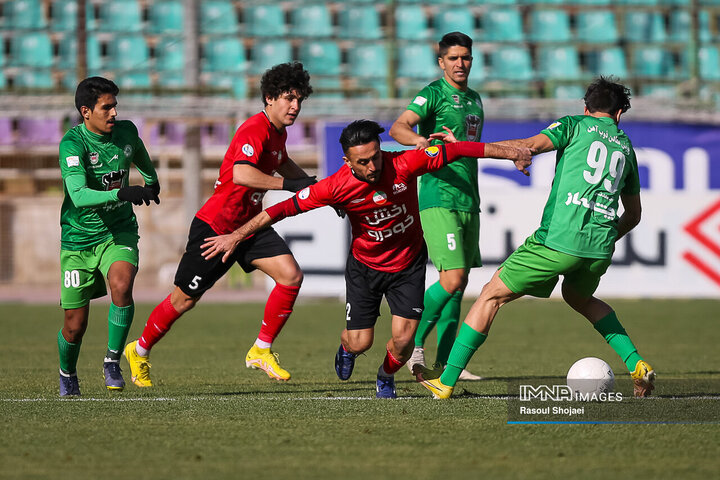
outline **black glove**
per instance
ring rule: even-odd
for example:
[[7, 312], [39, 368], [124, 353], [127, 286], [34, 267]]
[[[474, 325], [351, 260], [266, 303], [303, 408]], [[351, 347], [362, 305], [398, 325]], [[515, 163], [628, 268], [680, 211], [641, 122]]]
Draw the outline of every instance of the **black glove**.
[[151, 193], [150, 199], [154, 201], [157, 204], [161, 203], [160, 202], [159, 196], [160, 190], [160, 186], [159, 182], [157, 182], [153, 184], [145, 184], [144, 188], [148, 189]]
[[143, 205], [141, 204], [149, 205], [153, 195], [152, 191], [148, 188], [141, 186], [130, 186], [126, 187], [119, 188], [117, 195], [119, 200], [131, 202], [135, 205]]
[[310, 185], [317, 183], [316, 176], [310, 176], [312, 177], [307, 177], [295, 179], [285, 178], [283, 180], [283, 185], [282, 189], [293, 192], [297, 192]]

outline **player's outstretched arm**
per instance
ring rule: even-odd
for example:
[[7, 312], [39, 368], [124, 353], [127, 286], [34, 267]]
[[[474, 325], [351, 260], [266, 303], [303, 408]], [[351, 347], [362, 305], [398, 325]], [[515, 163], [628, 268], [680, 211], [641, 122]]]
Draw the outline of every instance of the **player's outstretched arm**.
[[420, 122], [421, 118], [418, 114], [410, 110], [405, 110], [392, 125], [389, 131], [389, 135], [399, 143], [403, 145], [414, 145], [416, 150], [420, 150], [430, 146], [429, 140], [415, 132], [416, 125]]
[[223, 254], [222, 261], [227, 262], [232, 254], [238, 246], [238, 244], [257, 231], [274, 223], [271, 217], [266, 211], [262, 211], [238, 229], [228, 234], [205, 238], [205, 242], [201, 247], [203, 250], [202, 256], [206, 259], [210, 259], [222, 253]]
[[487, 143], [485, 146], [485, 157], [490, 158], [508, 159], [514, 162], [517, 169], [527, 176], [529, 176], [529, 171], [526, 169], [531, 165], [534, 152], [531, 148], [525, 147], [515, 147], [497, 144], [495, 143]]

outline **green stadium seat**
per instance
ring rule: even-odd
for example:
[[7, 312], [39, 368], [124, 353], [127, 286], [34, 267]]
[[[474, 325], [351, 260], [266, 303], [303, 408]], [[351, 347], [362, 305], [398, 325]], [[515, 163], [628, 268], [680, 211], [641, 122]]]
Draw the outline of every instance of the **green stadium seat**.
[[100, 4], [99, 19], [99, 29], [104, 32], [139, 32], [143, 29], [140, 5], [137, 0], [112, 0], [114, 1], [103, 2]]
[[107, 62], [103, 67], [110, 70], [129, 70], [146, 69], [149, 67], [150, 59], [148, 46], [145, 37], [139, 34], [133, 34], [129, 35], [121, 34], [109, 41], [107, 45]]
[[316, 75], [311, 78], [311, 82], [314, 92], [312, 96], [316, 98], [335, 99], [339, 99], [343, 98], [342, 83], [340, 77], [336, 76], [321, 76]]
[[247, 68], [247, 61], [243, 44], [237, 37], [216, 37], [208, 40], [205, 44], [203, 50], [203, 60], [202, 71], [207, 72], [244, 72]]
[[588, 52], [587, 57], [588, 69], [595, 75], [614, 75], [622, 79], [627, 78], [627, 64], [625, 54], [623, 49], [618, 47], [614, 47], [596, 51]]
[[233, 2], [226, 0], [206, 0], [198, 2], [200, 6], [200, 33], [209, 34], [234, 34], [238, 33], [238, 19]]
[[183, 70], [185, 66], [184, 48], [185, 48], [183, 37], [177, 36], [169, 37], [165, 36], [159, 39], [154, 49], [156, 54], [155, 63], [156, 70], [161, 71], [166, 71]]
[[576, 0], [572, 3], [576, 3], [578, 5], [609, 5], [611, 4], [611, 0]]
[[438, 77], [440, 73], [438, 66], [436, 53], [432, 47], [428, 44], [422, 43], [412, 43], [401, 47], [399, 51], [403, 52], [398, 59], [397, 73], [398, 77], [423, 80], [430, 80]]
[[250, 5], [245, 7], [244, 14], [245, 31], [247, 35], [257, 37], [279, 37], [284, 36], [287, 32], [287, 27], [285, 23], [285, 15], [281, 5], [269, 3], [267, 4]]
[[[685, 10], [676, 10], [670, 17], [670, 40], [677, 42], [686, 43], [690, 41], [691, 35], [691, 20], [689, 11]], [[713, 37], [710, 25], [710, 16], [708, 10], [700, 10], [698, 14], [699, 30], [698, 34], [700, 42], [709, 42], [713, 41]]]
[[494, 49], [490, 54], [492, 69], [492, 78], [500, 80], [519, 80], [526, 81], [534, 78], [534, 73], [532, 67], [530, 54], [527, 48], [518, 46], [504, 46]]
[[578, 41], [588, 43], [615, 43], [618, 39], [618, 32], [614, 13], [610, 11], [596, 10], [589, 10], [587, 11], [581, 11], [576, 15], [577, 29], [576, 35]]
[[483, 39], [488, 42], [518, 42], [523, 40], [524, 36], [522, 18], [519, 10], [515, 8], [499, 8], [489, 10], [482, 16], [481, 21], [483, 28]]
[[584, 98], [585, 93], [585, 89], [578, 85], [556, 85], [552, 90], [552, 97], [558, 99], [564, 99], [568, 100], [575, 99], [579, 100]]
[[424, 10], [420, 5], [405, 5], [401, 4], [396, 7], [395, 16], [395, 21], [396, 35], [398, 39], [407, 40], [424, 40], [429, 38], [428, 20]]
[[638, 11], [628, 11], [624, 17], [624, 21], [625, 27], [623, 31], [624, 38], [630, 42], [645, 43], [664, 42], [667, 38], [664, 20], [662, 14], [658, 12]]
[[268, 69], [277, 64], [290, 62], [293, 60], [292, 51], [292, 47], [289, 41], [277, 39], [279, 40], [265, 40], [257, 42], [253, 45], [251, 52], [251, 60], [248, 71], [252, 74], [260, 75]]
[[699, 59], [699, 72], [702, 79], [716, 81], [720, 80], [720, 54], [717, 46], [713, 45], [705, 45], [700, 47], [698, 55]]
[[641, 6], [654, 6], [662, 3], [662, 0], [616, 0], [618, 5]]
[[13, 76], [13, 84], [14, 88], [43, 89], [51, 88], [55, 87], [51, 71], [49, 68], [45, 69], [34, 69], [22, 68]]
[[334, 41], [328, 40], [316, 40], [318, 41], [307, 40], [299, 47], [298, 58], [308, 72], [312, 75], [339, 75], [341, 66], [341, 56], [339, 46]]
[[632, 69], [633, 75], [637, 77], [658, 78], [671, 78], [674, 74], [674, 67], [672, 61], [671, 54], [661, 47], [655, 46], [639, 46], [632, 49]]
[[569, 46], [544, 46], [539, 48], [537, 54], [538, 73], [544, 78], [555, 80], [579, 80], [582, 76], [580, 64], [579, 54], [576, 47], [567, 45]]
[[340, 38], [359, 39], [366, 39], [370, 40], [382, 38], [382, 32], [380, 28], [380, 17], [376, 8], [371, 5], [350, 5], [339, 12], [339, 24], [338, 35]]
[[167, 71], [159, 72], [159, 75], [157, 77], [157, 83], [160, 87], [169, 88], [185, 88], [187, 84], [186, 83], [184, 75], [184, 71], [180, 70], [175, 71]]
[[530, 22], [529, 39], [536, 42], [567, 42], [571, 40], [570, 20], [567, 12], [563, 10], [547, 9], [534, 9], [530, 14]]
[[[0, 72], [0, 89], [5, 89], [7, 86], [7, 81], [4, 73], [1, 69]], [[0, 126], [1, 128], [1, 124]]]
[[161, 1], [148, 2], [148, 32], [152, 34], [167, 35], [182, 35], [184, 31], [184, 11], [182, 2], [179, 0], [165, 0]]
[[50, 37], [47, 33], [38, 31], [36, 32], [26, 32], [13, 35], [10, 39], [11, 64], [17, 66], [50, 68], [53, 64], [53, 49]]
[[[78, 46], [77, 38], [74, 33], [65, 33], [58, 43], [58, 67], [64, 70], [74, 70], [77, 64]], [[86, 35], [86, 62], [88, 70], [98, 71], [102, 66], [101, 49], [100, 42], [94, 34]]]
[[45, 29], [47, 26], [43, 3], [41, 0], [14, 0], [12, 1], [3, 2], [3, 10], [5, 18], [5, 28], [15, 30], [30, 30]]
[[226, 89], [229, 91], [229, 95], [224, 95], [231, 97], [241, 99], [246, 98], [248, 93], [248, 87], [246, 78], [243, 76], [230, 76], [222, 74], [210, 74], [208, 77], [207, 85], [218, 88]]
[[[50, 29], [54, 32], [75, 32], [77, 29], [77, 1], [73, 0], [56, 0], [51, 5], [51, 14]], [[86, 30], [89, 31], [95, 30], [94, 8], [92, 2], [86, 2]]]
[[640, 96], [645, 96], [660, 99], [673, 99], [677, 98], [677, 90], [674, 85], [656, 84], [641, 84], [640, 89]]
[[122, 89], [145, 88], [149, 88], [151, 85], [151, 78], [148, 71], [136, 70], [116, 74], [113, 81]]
[[473, 51], [473, 61], [472, 66], [469, 77], [469, 83], [471, 87], [480, 83], [486, 80], [487, 74], [487, 70], [485, 66], [484, 55], [482, 52], [477, 49]]
[[516, 5], [519, 3], [518, 0], [472, 0], [471, 3], [477, 5], [501, 5], [505, 6], [510, 5]]
[[475, 18], [472, 12], [468, 9], [457, 8], [459, 9], [442, 9], [436, 13], [433, 19], [435, 32], [438, 39], [447, 33], [457, 31], [464, 33], [472, 38], [475, 37]]
[[361, 43], [348, 50], [348, 75], [357, 78], [386, 78], [388, 75], [388, 61], [387, 50], [384, 44], [380, 43]]
[[304, 5], [300, 4], [295, 7], [291, 13], [291, 26], [290, 33], [295, 36], [304, 37], [330, 37], [333, 33], [332, 22], [330, 12], [325, 4]]

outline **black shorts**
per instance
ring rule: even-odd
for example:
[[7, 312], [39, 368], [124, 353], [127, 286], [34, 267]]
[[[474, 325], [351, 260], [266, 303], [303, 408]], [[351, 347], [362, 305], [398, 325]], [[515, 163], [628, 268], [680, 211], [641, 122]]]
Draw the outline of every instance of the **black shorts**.
[[425, 277], [427, 261], [427, 252], [424, 247], [423, 250], [413, 262], [402, 271], [391, 273], [376, 270], [360, 262], [350, 253], [347, 261], [345, 273], [346, 287], [346, 318], [348, 330], [356, 330], [370, 328], [374, 326], [380, 313], [380, 304], [384, 294], [392, 315], [410, 319], [420, 320], [424, 306]]
[[263, 229], [239, 244], [226, 264], [222, 262], [222, 254], [207, 260], [203, 258], [201, 246], [206, 238], [218, 235], [207, 223], [195, 217], [191, 223], [186, 250], [182, 257], [176, 273], [174, 283], [186, 294], [192, 297], [198, 297], [209, 289], [232, 267], [233, 263], [239, 264], [245, 272], [250, 272], [256, 269], [250, 264], [253, 260], [292, 253], [282, 238], [271, 228]]

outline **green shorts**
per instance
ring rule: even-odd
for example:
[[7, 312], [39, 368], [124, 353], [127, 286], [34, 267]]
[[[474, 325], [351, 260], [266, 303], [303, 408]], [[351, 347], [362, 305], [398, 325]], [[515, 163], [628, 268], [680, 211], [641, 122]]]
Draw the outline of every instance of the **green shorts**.
[[122, 233], [102, 243], [85, 250], [76, 251], [60, 250], [61, 286], [61, 306], [65, 309], [71, 309], [83, 307], [89, 303], [91, 299], [101, 297], [107, 294], [105, 281], [109, 268], [114, 262], [124, 261], [138, 267], [138, 235], [131, 233]]
[[571, 286], [577, 293], [587, 296], [591, 296], [597, 288], [601, 278], [611, 263], [611, 259], [597, 259], [577, 257], [551, 249], [539, 243], [533, 234], [514, 252], [509, 256], [501, 266], [499, 277], [508, 288], [515, 293], [545, 298], [549, 297], [557, 282], [560, 274], [564, 276], [563, 284]]
[[482, 266], [479, 245], [479, 214], [457, 211], [439, 207], [433, 207], [421, 211], [420, 216], [429, 256], [438, 271], [457, 269], [468, 269]]

